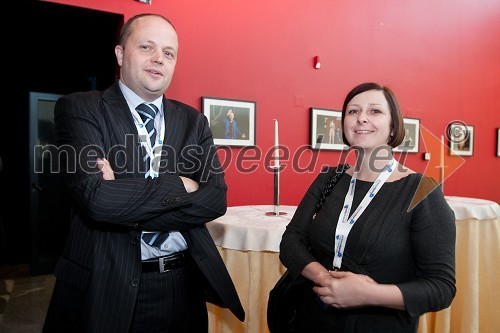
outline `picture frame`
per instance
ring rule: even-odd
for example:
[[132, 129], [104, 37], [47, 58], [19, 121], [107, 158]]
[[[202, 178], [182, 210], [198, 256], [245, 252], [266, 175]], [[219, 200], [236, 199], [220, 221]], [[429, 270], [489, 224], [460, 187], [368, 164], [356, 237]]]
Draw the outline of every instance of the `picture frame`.
[[251, 147], [256, 145], [256, 102], [254, 101], [202, 96], [202, 112], [207, 117], [213, 136], [215, 145], [220, 146], [232, 146]]
[[393, 149], [394, 152], [417, 153], [419, 152], [420, 126], [420, 119], [416, 118], [403, 118], [403, 122], [405, 129], [405, 136], [402, 143], [398, 146]]
[[447, 135], [449, 146], [449, 155], [468, 156], [473, 156], [474, 140], [474, 126], [465, 124], [462, 122], [453, 122], [448, 125], [447, 131]]
[[497, 146], [496, 152], [496, 156], [499, 157], [500, 157], [500, 128], [497, 128], [497, 143], [496, 148]]
[[348, 149], [348, 146], [343, 143], [342, 134], [341, 115], [342, 115], [341, 111], [335, 110], [311, 107], [310, 136], [310, 145], [312, 149], [325, 150], [335, 150], [340, 151]]

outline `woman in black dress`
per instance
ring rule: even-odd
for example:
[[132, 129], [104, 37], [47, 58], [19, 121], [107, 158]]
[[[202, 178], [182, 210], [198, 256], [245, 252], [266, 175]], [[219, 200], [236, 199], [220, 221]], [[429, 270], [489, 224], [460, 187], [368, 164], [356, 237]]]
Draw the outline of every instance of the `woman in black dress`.
[[[417, 332], [419, 316], [427, 312], [437, 311], [449, 306], [455, 295], [455, 239], [456, 235], [454, 213], [448, 205], [440, 188], [433, 179], [404, 167], [393, 158], [392, 149], [401, 144], [404, 137], [403, 119], [396, 98], [390, 89], [375, 83], [363, 83], [350, 91], [345, 100], [342, 110], [343, 141], [356, 153], [356, 163], [345, 172], [334, 187], [325, 186], [334, 168], [323, 170], [306, 192], [284, 234], [280, 246], [280, 259], [294, 277], [306, 281], [302, 289], [300, 306], [295, 319], [296, 332]], [[316, 212], [318, 201], [322, 208]]]

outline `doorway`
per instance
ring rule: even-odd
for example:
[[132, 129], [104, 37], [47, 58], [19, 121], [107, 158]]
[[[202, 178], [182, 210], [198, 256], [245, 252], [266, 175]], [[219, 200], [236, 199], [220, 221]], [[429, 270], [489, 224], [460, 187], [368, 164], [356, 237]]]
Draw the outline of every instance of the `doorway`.
[[[48, 212], [45, 208], [43, 216], [48, 220], [42, 223], [39, 210], [32, 209], [33, 200], [40, 202], [49, 202], [54, 194], [43, 193], [39, 191], [30, 176], [34, 168], [32, 156], [34, 148], [30, 146], [30, 136], [38, 136], [37, 129], [30, 125], [29, 109], [30, 105], [30, 92], [49, 94], [62, 95], [78, 91], [101, 90], [105, 89], [114, 82], [117, 76], [117, 67], [114, 50], [120, 28], [123, 24], [123, 15], [42, 1], [30, 0], [19, 2], [23, 4], [14, 10], [13, 16], [22, 18], [18, 24], [12, 27], [13, 40], [9, 43], [11, 60], [7, 62], [15, 71], [9, 75], [9, 87], [6, 93], [9, 97], [5, 110], [10, 110], [7, 124], [13, 131], [2, 131], [0, 154], [2, 168], [0, 170], [0, 189], [5, 200], [1, 201], [0, 220], [0, 264], [30, 264], [31, 275], [52, 273], [66, 239], [68, 224], [60, 225], [49, 222], [63, 220], [69, 222], [67, 210], [62, 207], [55, 207]], [[30, 29], [21, 29], [21, 25], [27, 25]]]

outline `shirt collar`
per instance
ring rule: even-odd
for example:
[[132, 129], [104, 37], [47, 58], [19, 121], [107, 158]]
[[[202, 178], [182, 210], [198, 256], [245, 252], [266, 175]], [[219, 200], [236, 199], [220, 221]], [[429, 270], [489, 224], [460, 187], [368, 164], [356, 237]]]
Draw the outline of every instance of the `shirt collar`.
[[155, 105], [158, 109], [161, 115], [162, 113], [163, 115], [162, 101], [163, 103], [163, 96], [161, 96], [151, 102], [146, 102], [141, 98], [134, 92], [129, 88], [120, 80], [118, 81], [119, 85], [122, 92], [127, 102], [130, 109], [135, 110], [137, 106], [143, 103], [151, 103]]

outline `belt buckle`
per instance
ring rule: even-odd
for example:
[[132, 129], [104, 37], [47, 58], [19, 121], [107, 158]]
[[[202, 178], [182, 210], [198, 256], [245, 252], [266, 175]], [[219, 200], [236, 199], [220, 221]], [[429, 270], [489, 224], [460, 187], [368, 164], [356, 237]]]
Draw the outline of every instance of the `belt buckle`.
[[167, 258], [168, 257], [162, 257], [164, 258], [159, 258], [159, 269], [160, 273], [162, 273], [170, 271], [169, 269], [165, 269]]

